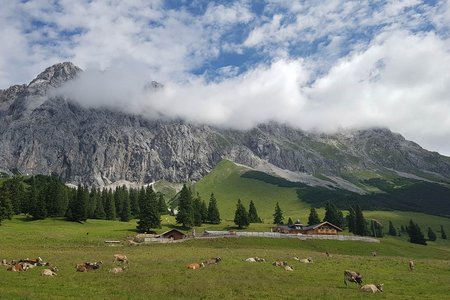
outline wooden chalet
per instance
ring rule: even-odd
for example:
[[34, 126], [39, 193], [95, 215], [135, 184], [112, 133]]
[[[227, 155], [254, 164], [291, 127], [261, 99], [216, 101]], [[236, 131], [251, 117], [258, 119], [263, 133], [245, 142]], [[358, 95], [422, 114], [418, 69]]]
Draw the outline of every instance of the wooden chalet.
[[186, 236], [184, 233], [176, 229], [172, 229], [168, 231], [167, 231], [156, 236], [156, 238], [164, 238], [176, 240], [184, 239]]
[[272, 231], [277, 232], [288, 234], [306, 234], [329, 235], [336, 235], [343, 231], [342, 229], [335, 225], [326, 221], [321, 223], [313, 225], [307, 226], [302, 225], [304, 224], [297, 223], [293, 225], [279, 225], [273, 228]]

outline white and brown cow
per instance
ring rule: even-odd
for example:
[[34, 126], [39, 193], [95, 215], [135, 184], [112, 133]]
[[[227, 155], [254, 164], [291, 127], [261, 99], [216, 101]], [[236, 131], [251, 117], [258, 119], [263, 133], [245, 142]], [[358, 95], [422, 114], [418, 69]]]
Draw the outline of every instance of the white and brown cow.
[[113, 256], [114, 258], [113, 263], [118, 262], [127, 263], [127, 265], [129, 261], [126, 255], [122, 254], [114, 254]]
[[203, 268], [205, 266], [204, 263], [192, 263], [188, 265], [187, 264], [187, 269], [194, 269], [192, 270]]
[[41, 275], [44, 276], [51, 276], [49, 277], [57, 276], [57, 274], [58, 268], [54, 267], [53, 267], [49, 269], [46, 269], [42, 270]]
[[383, 284], [366, 284], [361, 287], [361, 291], [366, 292], [373, 292], [371, 293], [383, 292]]
[[409, 267], [410, 271], [414, 270], [415, 266], [414, 267], [414, 262], [415, 261], [411, 260], [409, 262]]
[[218, 264], [221, 260], [221, 258], [219, 257], [214, 257], [216, 258], [211, 258], [204, 261], [203, 262], [204, 265], [206, 266], [210, 265], [214, 265]]
[[362, 284], [362, 276], [360, 273], [349, 270], [345, 270], [344, 273], [344, 282], [346, 286], [348, 286], [348, 282], [352, 282], [356, 283], [361, 286]]

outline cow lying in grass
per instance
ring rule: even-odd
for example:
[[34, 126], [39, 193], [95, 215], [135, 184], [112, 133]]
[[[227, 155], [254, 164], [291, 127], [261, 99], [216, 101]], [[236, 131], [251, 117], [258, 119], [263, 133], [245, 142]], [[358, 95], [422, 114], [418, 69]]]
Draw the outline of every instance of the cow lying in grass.
[[272, 265], [277, 266], [281, 266], [283, 267], [288, 265], [287, 261], [276, 261], [272, 263]]
[[263, 258], [255, 257], [251, 257], [244, 260], [247, 262], [252, 262], [250, 263], [257, 262], [265, 262], [265, 259]]
[[110, 272], [114, 274], [122, 273], [126, 271], [127, 267], [125, 266], [123, 267], [116, 267], [109, 270], [109, 272]]
[[311, 257], [307, 257], [309, 258], [300, 259], [299, 262], [304, 263], [312, 263], [313, 261]]
[[352, 282], [356, 283], [361, 286], [362, 284], [362, 276], [360, 273], [349, 270], [345, 270], [344, 273], [344, 282], [346, 286], [348, 286], [348, 282]]
[[361, 291], [366, 292], [373, 292], [371, 293], [383, 292], [383, 284], [366, 284], [361, 287]]
[[54, 267], [53, 267], [49, 269], [46, 269], [42, 270], [41, 275], [44, 276], [51, 276], [49, 277], [57, 276], [58, 268]]
[[219, 257], [214, 257], [216, 258], [211, 258], [204, 261], [203, 262], [204, 266], [213, 265], [218, 264], [221, 260], [221, 258]]
[[204, 263], [192, 263], [188, 265], [187, 264], [187, 269], [194, 269], [192, 270], [199, 269], [205, 267]]
[[100, 268], [103, 263], [101, 261], [99, 262], [86, 262], [81, 264], [77, 264], [75, 267], [77, 272], [85, 272], [93, 270], [96, 270]]

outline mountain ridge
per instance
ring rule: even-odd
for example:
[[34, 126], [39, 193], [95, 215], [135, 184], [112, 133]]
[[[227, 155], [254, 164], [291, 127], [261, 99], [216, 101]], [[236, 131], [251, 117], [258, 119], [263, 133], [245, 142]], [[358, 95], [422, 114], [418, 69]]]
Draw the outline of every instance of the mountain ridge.
[[[201, 179], [222, 159], [227, 159], [253, 168], [312, 185], [335, 187], [365, 193], [364, 187], [355, 185], [351, 178], [355, 172], [369, 171], [374, 173], [397, 172], [399, 176], [416, 176], [425, 180], [450, 182], [450, 159], [435, 152], [431, 152], [385, 128], [346, 131], [330, 134], [307, 132], [281, 124], [267, 123], [246, 131], [227, 129], [206, 125], [191, 124], [181, 120], [152, 120], [107, 109], [84, 108], [70, 99], [49, 96], [49, 91], [77, 77], [83, 71], [72, 63], [66, 62], [48, 67], [27, 85], [16, 85], [0, 91], [0, 170], [7, 173], [38, 174], [54, 174], [67, 182], [98, 186], [102, 186], [121, 180], [142, 183], [164, 180], [175, 182], [195, 181]], [[165, 88], [160, 83], [151, 82], [152, 87]]]

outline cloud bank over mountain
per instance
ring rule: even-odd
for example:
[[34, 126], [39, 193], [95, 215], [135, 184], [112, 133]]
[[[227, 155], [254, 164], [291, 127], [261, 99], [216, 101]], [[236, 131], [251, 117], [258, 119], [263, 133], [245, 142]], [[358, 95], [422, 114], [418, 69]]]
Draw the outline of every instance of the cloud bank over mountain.
[[[216, 2], [197, 1], [187, 4], [174, 4], [170, 1], [154, 1], [150, 4], [139, 0], [123, 3], [79, 1], [59, 1], [55, 3], [7, 1], [0, 14], [0, 32], [10, 42], [0, 49], [0, 86], [28, 81], [43, 68], [58, 61], [69, 60], [86, 70], [78, 79], [57, 92], [68, 96], [87, 106], [108, 107], [149, 117], [183, 118], [189, 121], [243, 129], [268, 121], [287, 123], [298, 128], [330, 132], [344, 128], [363, 128], [373, 126], [384, 126], [399, 132], [429, 149], [450, 155], [450, 79], [448, 72], [450, 65], [450, 6], [448, 1], [332, 1], [316, 3], [305, 3], [293, 1], [264, 1], [257, 5], [251, 1]], [[163, 83], [165, 88], [154, 91], [143, 87], [152, 80]]]

